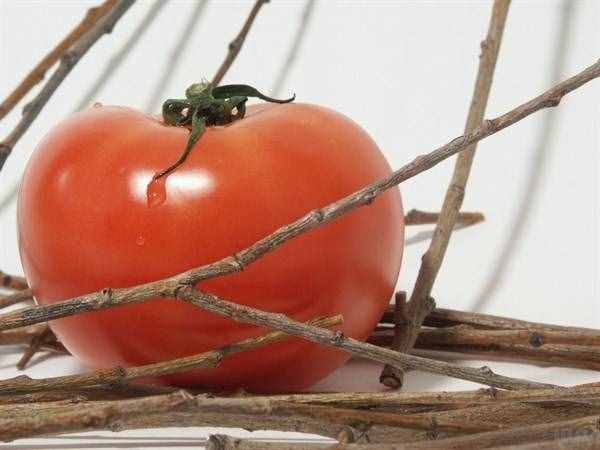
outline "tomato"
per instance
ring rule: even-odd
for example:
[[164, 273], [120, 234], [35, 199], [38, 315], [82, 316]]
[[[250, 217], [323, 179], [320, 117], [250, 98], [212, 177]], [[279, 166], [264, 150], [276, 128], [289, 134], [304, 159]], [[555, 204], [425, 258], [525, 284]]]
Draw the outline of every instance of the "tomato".
[[[228, 256], [315, 208], [324, 206], [390, 173], [390, 167], [372, 139], [355, 123], [335, 111], [313, 105], [293, 103], [282, 105], [265, 104], [249, 107], [246, 117], [224, 126], [210, 126], [195, 146], [186, 162], [171, 174], [147, 192], [153, 174], [176, 161], [190, 134], [186, 128], [166, 125], [159, 119], [128, 108], [98, 105], [64, 120], [41, 141], [26, 169], [19, 196], [18, 219], [20, 253], [26, 275], [39, 304], [49, 304], [106, 287], [126, 287], [166, 277]], [[404, 236], [402, 204], [397, 188], [385, 193], [373, 203], [292, 240], [239, 273], [201, 283], [202, 289], [250, 306], [284, 313], [300, 321], [342, 313], [345, 321], [339, 328], [347, 335], [364, 341], [375, 327], [393, 293], [401, 261]], [[140, 365], [198, 353], [267, 332], [260, 328], [235, 322], [172, 299], [154, 299], [141, 304], [123, 306], [57, 320], [50, 325], [63, 343], [83, 364], [95, 368]], [[244, 388], [256, 392], [296, 391], [308, 387], [343, 364], [350, 357], [347, 353], [294, 338], [226, 358], [218, 368], [195, 370], [163, 377], [157, 382], [222, 389]]]

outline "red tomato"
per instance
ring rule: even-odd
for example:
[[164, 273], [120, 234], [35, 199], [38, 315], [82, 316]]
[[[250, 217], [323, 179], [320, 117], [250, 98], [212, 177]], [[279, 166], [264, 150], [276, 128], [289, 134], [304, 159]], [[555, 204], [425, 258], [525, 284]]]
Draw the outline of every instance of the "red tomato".
[[[42, 140], [27, 166], [19, 195], [18, 216], [20, 251], [24, 269], [38, 303], [49, 304], [106, 287], [125, 287], [158, 279], [229, 256], [313, 209], [327, 204], [391, 173], [387, 162], [371, 138], [354, 122], [332, 110], [307, 104], [263, 105], [250, 107], [245, 118], [224, 126], [209, 127], [185, 163], [166, 178], [165, 191], [153, 190], [147, 199], [147, 187], [154, 173], [172, 164], [186, 145], [189, 130], [166, 125], [158, 119], [124, 107], [98, 106], [77, 114], [60, 123]], [[284, 313], [300, 321], [341, 313], [344, 317], [343, 333], [364, 341], [375, 327], [393, 292], [401, 261], [404, 235], [403, 214], [399, 192], [395, 189], [384, 194], [370, 206], [359, 209], [323, 227], [300, 236], [248, 267], [244, 272], [203, 282], [202, 289], [250, 306]], [[198, 353], [264, 333], [264, 329], [234, 322], [171, 299], [156, 300], [57, 320], [50, 325], [67, 348], [86, 365], [96, 368], [145, 364]], [[260, 392], [293, 391], [308, 387], [344, 363], [349, 354], [294, 338], [276, 344], [232, 356], [215, 369], [204, 369], [163, 377], [160, 382], [225, 389], [240, 388]]]

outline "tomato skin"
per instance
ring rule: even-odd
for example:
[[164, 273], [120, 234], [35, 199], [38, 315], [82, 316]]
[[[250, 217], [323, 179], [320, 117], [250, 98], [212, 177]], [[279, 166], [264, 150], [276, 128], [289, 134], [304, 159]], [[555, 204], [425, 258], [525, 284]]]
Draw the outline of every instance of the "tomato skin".
[[[208, 128], [184, 165], [167, 177], [164, 196], [146, 190], [153, 174], [174, 162], [184, 147], [189, 133], [186, 129], [164, 125], [160, 120], [125, 107], [99, 106], [74, 115], [57, 125], [40, 143], [26, 169], [19, 196], [18, 219], [20, 253], [25, 272], [39, 304], [49, 304], [107, 287], [126, 287], [158, 279], [229, 256], [315, 208], [322, 207], [390, 173], [390, 168], [376, 145], [360, 127], [339, 113], [315, 105], [297, 104], [250, 106], [247, 117], [226, 126]], [[205, 281], [199, 287], [225, 298], [265, 310], [282, 312], [300, 321], [343, 313], [345, 323], [339, 327], [347, 336], [365, 340], [379, 320], [392, 295], [401, 262], [404, 237], [403, 214], [399, 191], [393, 188], [369, 206], [360, 208], [326, 225], [297, 237], [238, 273]], [[172, 299], [158, 299], [57, 320], [50, 324], [65, 346], [87, 366], [99, 368], [145, 364], [202, 352], [266, 332], [261, 328], [231, 321]], [[308, 387], [343, 364], [349, 354], [294, 338], [226, 358], [216, 369], [201, 369], [163, 377], [157, 382], [222, 389], [244, 388], [256, 392], [294, 391]]]

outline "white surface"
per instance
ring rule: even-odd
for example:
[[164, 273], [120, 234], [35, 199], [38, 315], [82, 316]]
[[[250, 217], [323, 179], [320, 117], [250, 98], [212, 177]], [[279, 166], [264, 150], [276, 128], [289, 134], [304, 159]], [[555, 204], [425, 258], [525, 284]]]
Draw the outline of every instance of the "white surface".
[[[566, 97], [557, 110], [540, 113], [481, 143], [463, 209], [484, 211], [488, 220], [482, 225], [455, 233], [433, 294], [440, 305], [460, 309], [470, 309], [534, 320], [593, 327], [600, 327], [598, 296], [598, 103], [600, 83], [595, 82]], [[379, 144], [394, 168], [462, 133], [477, 67], [479, 48], [488, 24], [491, 1], [395, 2], [391, 1], [318, 1], [303, 46], [283, 92], [297, 92], [299, 100], [323, 104], [339, 110], [363, 125]], [[557, 80], [571, 75], [598, 59], [600, 6], [595, 0], [513, 1], [491, 96], [488, 117], [500, 114], [550, 87]], [[0, 96], [4, 96], [59, 38], [81, 18], [85, 7], [97, 2], [4, 0], [0, 1]], [[0, 175], [0, 201], [15, 185], [36, 142], [59, 118], [67, 115], [148, 9], [152, 2], [140, 0], [118, 25], [111, 36], [102, 39], [73, 71], [20, 143]], [[166, 6], [160, 16], [97, 99], [102, 102], [144, 107], [193, 4], [175, 0]], [[278, 0], [264, 6], [246, 44], [225, 81], [249, 83], [267, 91], [275, 80], [295, 30], [305, 2]], [[235, 34], [253, 2], [247, 1], [210, 1], [163, 97], [178, 96], [189, 83], [213, 74], [223, 58], [227, 43]], [[454, 162], [449, 161], [402, 185], [405, 207], [438, 211]], [[101, 434], [111, 440], [94, 439], [97, 448], [107, 448], [118, 439], [119, 448], [150, 448], [149, 442], [138, 443], [130, 437], [154, 437], [153, 445], [199, 445], [191, 440], [207, 434], [198, 430], [164, 430]], [[497, 363], [491, 365], [500, 372], [550, 382], [568, 384], [599, 379], [594, 373], [567, 369], [546, 369]], [[378, 366], [363, 363], [350, 366], [319, 385], [328, 389], [377, 389]], [[10, 272], [20, 272], [16, 239], [14, 201], [0, 211], [0, 268]], [[426, 242], [408, 245], [398, 288], [411, 289]], [[410, 377], [409, 389], [457, 389], [468, 384], [417, 373]], [[77, 371], [74, 361], [65, 358], [46, 361], [29, 370], [32, 377]], [[20, 441], [13, 448], [73, 448], [82, 448], [83, 440], [73, 439]], [[13, 376], [15, 355], [1, 355], [0, 377]], [[16, 113], [0, 123], [0, 136], [5, 136], [17, 119]], [[557, 47], [561, 42], [566, 52], [557, 75]], [[408, 230], [409, 243], [426, 228]], [[501, 271], [491, 293], [489, 287], [500, 264]], [[507, 264], [498, 263], [503, 252], [508, 253]]]

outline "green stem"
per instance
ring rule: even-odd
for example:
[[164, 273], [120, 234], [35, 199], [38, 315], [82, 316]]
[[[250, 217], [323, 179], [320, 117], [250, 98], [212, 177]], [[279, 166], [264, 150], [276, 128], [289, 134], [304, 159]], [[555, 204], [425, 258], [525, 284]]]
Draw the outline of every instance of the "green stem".
[[295, 99], [295, 95], [290, 98], [281, 100], [268, 97], [251, 86], [238, 84], [213, 87], [211, 83], [204, 82], [191, 85], [186, 90], [186, 99], [169, 99], [164, 102], [162, 112], [165, 123], [174, 126], [192, 126], [187, 144], [177, 161], [167, 168], [157, 173], [152, 180], [156, 180], [167, 175], [175, 170], [184, 163], [195, 145], [203, 134], [207, 127], [218, 125], [224, 125], [243, 118], [246, 111], [245, 106], [248, 98], [256, 98], [273, 103], [289, 103]]

